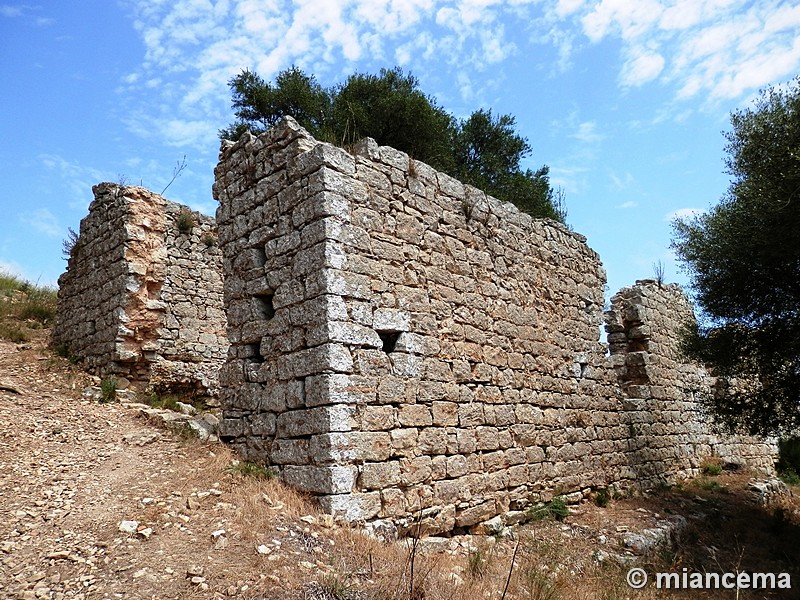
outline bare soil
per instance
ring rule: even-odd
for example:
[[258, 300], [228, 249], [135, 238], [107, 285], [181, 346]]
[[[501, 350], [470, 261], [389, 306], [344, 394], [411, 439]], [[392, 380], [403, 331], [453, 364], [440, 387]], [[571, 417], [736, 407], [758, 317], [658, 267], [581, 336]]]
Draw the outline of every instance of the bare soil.
[[[313, 503], [276, 482], [236, 473], [234, 455], [223, 445], [201, 443], [150, 424], [134, 404], [103, 404], [81, 393], [97, 381], [45, 348], [47, 332], [41, 330], [29, 344], [0, 343], [0, 598], [265, 598], [325, 600], [372, 599], [439, 599], [684, 598], [800, 598], [800, 504], [796, 494], [762, 507], [749, 486], [753, 474], [732, 471], [633, 498], [615, 499], [604, 509], [588, 502], [574, 507], [563, 521], [547, 520], [516, 527], [508, 537], [468, 536], [385, 543], [319, 514]], [[625, 583], [626, 572], [635, 564], [653, 572], [785, 572], [791, 575], [792, 590], [665, 591], [651, 587], [634, 591]], [[642, 549], [636, 543], [662, 531], [665, 541]]]

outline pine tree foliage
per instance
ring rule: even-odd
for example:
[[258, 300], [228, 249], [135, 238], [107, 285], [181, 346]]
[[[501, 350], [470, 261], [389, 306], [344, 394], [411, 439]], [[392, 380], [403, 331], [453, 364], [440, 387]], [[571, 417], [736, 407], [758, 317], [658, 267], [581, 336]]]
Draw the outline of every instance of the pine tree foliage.
[[528, 141], [515, 131], [515, 118], [509, 115], [492, 116], [491, 111], [477, 110], [467, 119], [459, 121], [420, 90], [418, 80], [400, 69], [382, 69], [378, 75], [353, 73], [343, 84], [325, 89], [312, 77], [294, 66], [278, 74], [273, 84], [247, 69], [229, 81], [236, 120], [220, 132], [220, 138], [235, 140], [248, 130], [255, 134], [265, 131], [289, 114], [318, 139], [345, 147], [365, 137], [373, 137], [379, 144], [390, 146], [407, 153], [412, 157], [475, 186], [500, 199], [511, 202], [529, 214], [565, 222], [566, 213], [562, 190], [553, 190], [549, 181], [549, 169], [546, 165], [536, 170], [522, 169], [520, 164], [532, 151]]

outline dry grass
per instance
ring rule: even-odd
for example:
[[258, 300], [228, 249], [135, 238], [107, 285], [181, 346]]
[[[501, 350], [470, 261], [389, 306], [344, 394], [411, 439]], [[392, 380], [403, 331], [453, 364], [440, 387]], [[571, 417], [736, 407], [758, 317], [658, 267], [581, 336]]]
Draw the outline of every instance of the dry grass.
[[43, 328], [51, 325], [55, 317], [56, 303], [56, 291], [50, 288], [32, 284], [10, 274], [0, 273], [0, 338], [17, 343], [30, 340], [30, 330]]

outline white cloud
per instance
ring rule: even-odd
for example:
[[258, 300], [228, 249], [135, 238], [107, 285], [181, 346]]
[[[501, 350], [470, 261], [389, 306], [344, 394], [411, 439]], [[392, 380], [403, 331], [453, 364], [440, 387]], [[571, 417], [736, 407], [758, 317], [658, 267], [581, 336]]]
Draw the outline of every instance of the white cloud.
[[557, 4], [554, 11], [559, 18], [563, 18], [573, 14], [580, 10], [581, 7], [585, 4], [585, 0], [557, 0]]
[[51, 211], [46, 208], [39, 208], [32, 211], [19, 214], [20, 221], [32, 227], [37, 231], [51, 237], [60, 237], [64, 234], [64, 229], [59, 223], [57, 218]]
[[588, 144], [592, 144], [597, 143], [603, 140], [604, 136], [598, 132], [597, 123], [593, 121], [586, 121], [588, 122], [583, 122], [578, 125], [577, 131], [570, 136], [571, 137]]
[[623, 190], [629, 188], [633, 184], [635, 180], [632, 174], [627, 172], [621, 177], [613, 173], [609, 174], [612, 184], [613, 189], [618, 191]]
[[566, 11], [561, 0], [551, 12], [556, 15], [575, 14], [586, 37], [592, 42], [617, 38], [623, 43], [622, 54], [625, 59], [620, 69], [619, 82], [624, 87], [640, 86], [656, 79], [674, 83], [677, 97], [685, 99], [702, 96], [712, 100], [737, 99], [751, 91], [794, 76], [800, 69], [800, 6], [796, 2], [724, 0], [603, 0], [588, 6], [575, 4], [573, 12]]
[[108, 174], [98, 169], [86, 166], [74, 161], [68, 160], [57, 154], [41, 154], [38, 158], [46, 169], [57, 174], [65, 198], [70, 208], [83, 210], [88, 206], [92, 199], [91, 189], [93, 185], [108, 179]]
[[694, 217], [702, 214], [705, 212], [703, 209], [695, 208], [680, 208], [665, 215], [664, 221], [668, 222], [672, 222], [678, 219], [685, 219]]
[[622, 209], [628, 209], [638, 207], [638, 203], [634, 201], [627, 201], [615, 206], [615, 208]]
[[26, 7], [18, 6], [4, 5], [0, 5], [0, 16], [11, 18], [16, 17], [22, 16], [23, 12]]
[[[338, 81], [354, 70], [355, 63], [371, 63], [381, 67], [393, 64], [411, 65], [417, 74], [428, 60], [450, 64], [454, 75], [486, 70], [519, 51], [503, 24], [527, 22], [532, 11], [540, 11], [534, 0], [226, 0], [213, 3], [203, 0], [180, 0], [173, 2], [150, 0], [131, 0], [134, 25], [146, 49], [142, 66], [121, 79], [120, 91], [132, 104], [127, 110], [129, 126], [137, 133], [153, 132], [167, 137], [170, 143], [209, 144], [215, 137], [216, 130], [230, 120], [228, 80], [244, 68], [254, 69], [267, 80], [281, 70], [295, 64], [306, 71]], [[579, 5], [573, 0], [564, 5], [574, 10]]]
[[624, 87], [637, 87], [649, 82], [656, 78], [662, 71], [665, 64], [665, 60], [660, 54], [645, 49], [638, 48], [634, 49], [631, 58], [624, 63], [620, 76], [620, 80]]

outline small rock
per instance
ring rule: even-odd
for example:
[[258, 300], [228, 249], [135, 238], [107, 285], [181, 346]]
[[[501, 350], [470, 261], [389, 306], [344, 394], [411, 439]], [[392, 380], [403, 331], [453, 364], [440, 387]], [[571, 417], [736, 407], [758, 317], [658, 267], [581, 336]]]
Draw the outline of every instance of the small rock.
[[184, 414], [192, 416], [197, 414], [197, 409], [190, 404], [178, 401], [175, 404], [179, 411]]
[[153, 532], [153, 529], [149, 527], [136, 531], [138, 535], [145, 539], [149, 539]]
[[310, 515], [306, 515], [301, 517], [300, 516], [300, 520], [306, 523], [311, 524], [316, 524], [316, 519], [314, 516]]
[[490, 535], [494, 535], [498, 534], [503, 530], [504, 524], [500, 516], [497, 516], [484, 522], [483, 525], [486, 531]]
[[140, 522], [133, 520], [123, 520], [119, 526], [119, 531], [123, 533], [132, 534], [136, 533]]
[[187, 570], [187, 577], [198, 577], [203, 575], [204, 570], [202, 566], [196, 565], [192, 565]]

